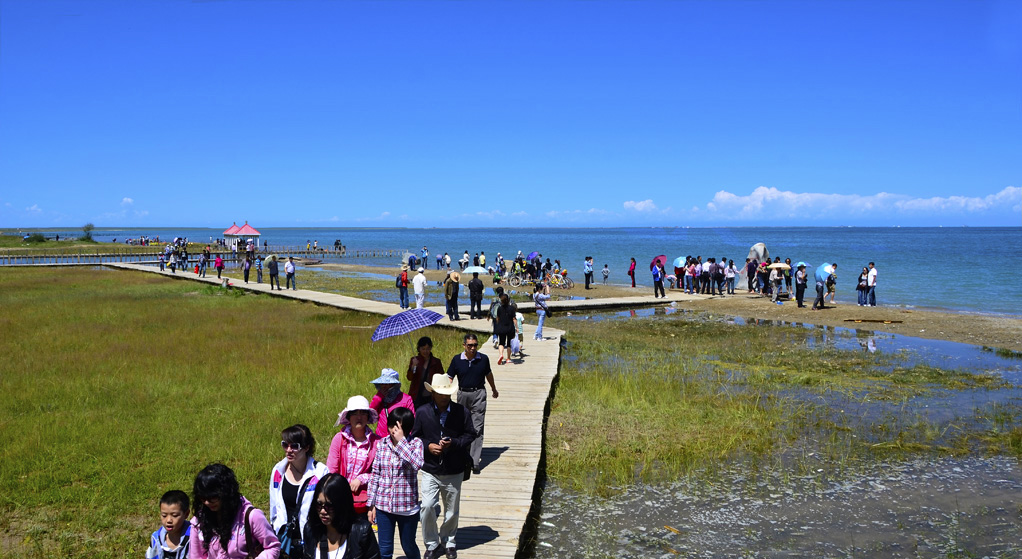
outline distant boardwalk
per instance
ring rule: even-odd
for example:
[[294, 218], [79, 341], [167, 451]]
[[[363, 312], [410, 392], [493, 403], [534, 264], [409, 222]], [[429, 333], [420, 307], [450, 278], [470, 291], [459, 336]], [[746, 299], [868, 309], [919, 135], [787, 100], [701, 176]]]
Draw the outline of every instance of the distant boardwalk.
[[[542, 452], [544, 412], [558, 368], [562, 331], [544, 327], [545, 341], [531, 341], [535, 326], [526, 325], [526, 358], [522, 363], [493, 367], [500, 396], [487, 400], [486, 437], [482, 456], [483, 470], [464, 484], [462, 489], [460, 526], [458, 532], [459, 556], [467, 558], [514, 558], [518, 552], [527, 516], [531, 510], [539, 463]], [[275, 296], [286, 297], [344, 309], [388, 315], [402, 312], [398, 305], [300, 289], [271, 292]], [[107, 264], [113, 268], [138, 271], [218, 285], [216, 277], [201, 278], [192, 273], [160, 272], [156, 267], [134, 264]], [[490, 332], [490, 320], [464, 320], [451, 323], [445, 316], [438, 325], [476, 332]], [[244, 283], [232, 279], [234, 288], [271, 294], [268, 284]], [[480, 352], [493, 351], [490, 344], [481, 342]], [[445, 362], [452, 356], [438, 356]], [[497, 358], [489, 353], [493, 364]]]

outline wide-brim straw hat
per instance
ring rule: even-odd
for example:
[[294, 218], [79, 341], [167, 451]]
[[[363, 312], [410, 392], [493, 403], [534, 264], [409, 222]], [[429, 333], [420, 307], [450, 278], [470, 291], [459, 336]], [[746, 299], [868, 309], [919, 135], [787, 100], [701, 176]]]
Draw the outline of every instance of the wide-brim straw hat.
[[460, 274], [457, 272], [451, 272], [450, 276], [451, 280], [455, 282], [459, 282], [460, 280]]
[[342, 410], [339, 415], [335, 427], [341, 425], [349, 425], [348, 415], [354, 411], [367, 411], [369, 414], [369, 424], [377, 423], [379, 416], [377, 411], [370, 408], [369, 401], [363, 396], [357, 395], [349, 398], [347, 402], [346, 408]]
[[410, 267], [406, 264], [404, 264], [401, 266], [401, 270], [403, 271], [407, 271], [409, 268]]
[[431, 392], [453, 396], [458, 392], [459, 388], [458, 378], [456, 376], [453, 380], [445, 374], [435, 374], [432, 379], [432, 383], [428, 382], [424, 383], [425, 387]]

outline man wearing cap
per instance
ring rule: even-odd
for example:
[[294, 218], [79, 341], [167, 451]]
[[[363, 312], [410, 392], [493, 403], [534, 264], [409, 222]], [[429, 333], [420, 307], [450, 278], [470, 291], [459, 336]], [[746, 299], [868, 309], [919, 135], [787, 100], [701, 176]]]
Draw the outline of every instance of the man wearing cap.
[[477, 435], [476, 439], [472, 441], [470, 451], [473, 473], [480, 474], [482, 448], [487, 397], [484, 383], [488, 382], [491, 388], [493, 398], [497, 398], [498, 394], [487, 355], [478, 352], [478, 341], [476, 335], [469, 333], [464, 336], [463, 352], [453, 357], [447, 371], [449, 377], [458, 379], [459, 390], [457, 401], [471, 412], [472, 424]]
[[[459, 381], [444, 374], [436, 374], [424, 385], [432, 394], [432, 401], [418, 408], [411, 437], [418, 437], [424, 444], [424, 462], [421, 470], [422, 482], [420, 487], [422, 500], [420, 514], [423, 541], [426, 548], [424, 559], [437, 559], [445, 555], [449, 559], [457, 559], [456, 535], [459, 519], [461, 485], [470, 459], [468, 449], [476, 434], [468, 411], [464, 406], [452, 401], [452, 396], [459, 391]], [[443, 521], [438, 527], [436, 507], [443, 501], [444, 517]]]
[[397, 284], [399, 291], [399, 300], [401, 309], [406, 309], [410, 308], [408, 298], [408, 286], [409, 282], [408, 277], [408, 272], [409, 268], [407, 264], [401, 266], [401, 271], [397, 279]]
[[419, 267], [417, 270], [417, 274], [412, 281], [416, 304], [416, 308], [422, 309], [424, 306], [425, 288], [427, 283], [423, 267]]

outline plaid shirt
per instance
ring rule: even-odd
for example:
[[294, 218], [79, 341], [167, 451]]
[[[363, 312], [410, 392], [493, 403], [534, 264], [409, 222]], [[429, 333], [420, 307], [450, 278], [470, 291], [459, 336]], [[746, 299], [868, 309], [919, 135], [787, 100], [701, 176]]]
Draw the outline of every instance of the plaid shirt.
[[368, 489], [368, 505], [393, 514], [406, 516], [419, 513], [419, 497], [417, 473], [423, 464], [423, 444], [420, 439], [407, 437], [395, 446], [389, 436], [379, 442]]

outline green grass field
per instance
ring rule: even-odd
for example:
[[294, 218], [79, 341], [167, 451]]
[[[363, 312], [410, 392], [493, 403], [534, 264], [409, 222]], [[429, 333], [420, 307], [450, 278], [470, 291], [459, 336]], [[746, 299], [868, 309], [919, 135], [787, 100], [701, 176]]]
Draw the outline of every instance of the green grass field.
[[[167, 489], [180, 488], [190, 492], [195, 473], [208, 463], [222, 461], [235, 469], [246, 495], [265, 510], [270, 468], [280, 458], [279, 431], [297, 422], [308, 424], [317, 438], [317, 457], [324, 460], [338, 414], [351, 394], [372, 395], [370, 382], [384, 366], [404, 370], [419, 333], [373, 343], [369, 339], [380, 317], [331, 309], [260, 295], [226, 295], [222, 289], [142, 274], [96, 269], [4, 269], [0, 275], [0, 355], [4, 356], [0, 369], [0, 521], [0, 553], [6, 556], [137, 557], [143, 555], [148, 533], [157, 526], [156, 501]], [[460, 349], [457, 331], [428, 328], [437, 356], [448, 356]]]

